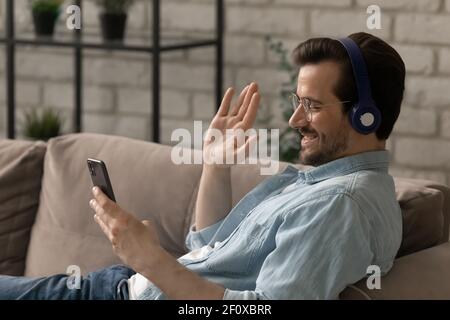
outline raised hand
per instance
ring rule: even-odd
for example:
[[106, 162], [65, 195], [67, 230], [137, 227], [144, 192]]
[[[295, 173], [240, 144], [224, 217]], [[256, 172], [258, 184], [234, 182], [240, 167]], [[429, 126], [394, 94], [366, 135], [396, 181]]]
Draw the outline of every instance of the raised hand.
[[205, 136], [203, 147], [203, 156], [206, 165], [226, 167], [236, 163], [240, 159], [245, 159], [245, 155], [249, 153], [251, 144], [257, 139], [256, 135], [249, 137], [244, 135], [245, 131], [252, 128], [254, 123], [259, 105], [260, 98], [257, 83], [252, 83], [243, 89], [236, 103], [231, 108], [231, 103], [234, 93], [234, 89], [230, 88], [226, 91], [219, 109], [212, 121]]

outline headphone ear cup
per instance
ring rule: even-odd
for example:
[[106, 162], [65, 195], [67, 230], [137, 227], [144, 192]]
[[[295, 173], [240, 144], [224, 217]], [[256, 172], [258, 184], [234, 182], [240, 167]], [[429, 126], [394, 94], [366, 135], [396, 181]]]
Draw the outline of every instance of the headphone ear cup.
[[381, 116], [380, 112], [376, 106], [362, 107], [357, 103], [352, 107], [350, 115], [350, 121], [353, 128], [358, 132], [362, 134], [369, 134], [375, 132], [379, 128], [381, 121]]

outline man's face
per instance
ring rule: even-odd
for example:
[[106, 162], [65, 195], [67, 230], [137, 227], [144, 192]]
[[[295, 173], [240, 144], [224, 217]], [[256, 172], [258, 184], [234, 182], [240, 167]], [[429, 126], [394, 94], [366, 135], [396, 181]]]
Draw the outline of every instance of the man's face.
[[349, 147], [349, 137], [351, 129], [348, 119], [348, 115], [343, 113], [343, 106], [335, 95], [334, 90], [335, 85], [339, 79], [340, 68], [336, 62], [327, 61], [316, 64], [307, 64], [300, 68], [296, 94], [301, 98], [306, 97], [312, 100], [312, 105], [318, 108], [312, 108], [311, 121], [307, 122], [307, 117], [303, 107], [298, 107], [290, 119], [288, 124], [293, 128], [298, 129], [301, 135], [301, 145], [300, 160], [302, 164], [317, 166], [344, 156], [345, 152]]

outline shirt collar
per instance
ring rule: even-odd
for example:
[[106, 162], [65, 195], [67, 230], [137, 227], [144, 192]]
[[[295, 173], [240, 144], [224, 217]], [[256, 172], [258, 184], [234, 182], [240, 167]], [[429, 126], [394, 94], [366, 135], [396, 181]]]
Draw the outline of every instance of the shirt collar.
[[389, 153], [386, 149], [381, 151], [371, 151], [357, 154], [335, 160], [305, 171], [298, 171], [298, 178], [297, 183], [312, 184], [331, 178], [348, 174], [362, 170], [377, 170], [388, 173], [389, 157]]

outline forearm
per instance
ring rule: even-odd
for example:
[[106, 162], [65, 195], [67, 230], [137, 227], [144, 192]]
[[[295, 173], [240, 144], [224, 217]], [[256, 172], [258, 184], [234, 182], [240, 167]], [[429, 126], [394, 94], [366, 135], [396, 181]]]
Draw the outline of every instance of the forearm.
[[152, 252], [152, 261], [148, 264], [146, 269], [140, 272], [145, 277], [154, 283], [169, 299], [182, 300], [222, 300], [226, 289], [201, 277], [181, 264], [161, 247]]
[[219, 167], [204, 165], [202, 175], [200, 181], [198, 194], [196, 203], [195, 212], [196, 229], [199, 230], [215, 223], [225, 217], [231, 209], [231, 171], [230, 167]]

